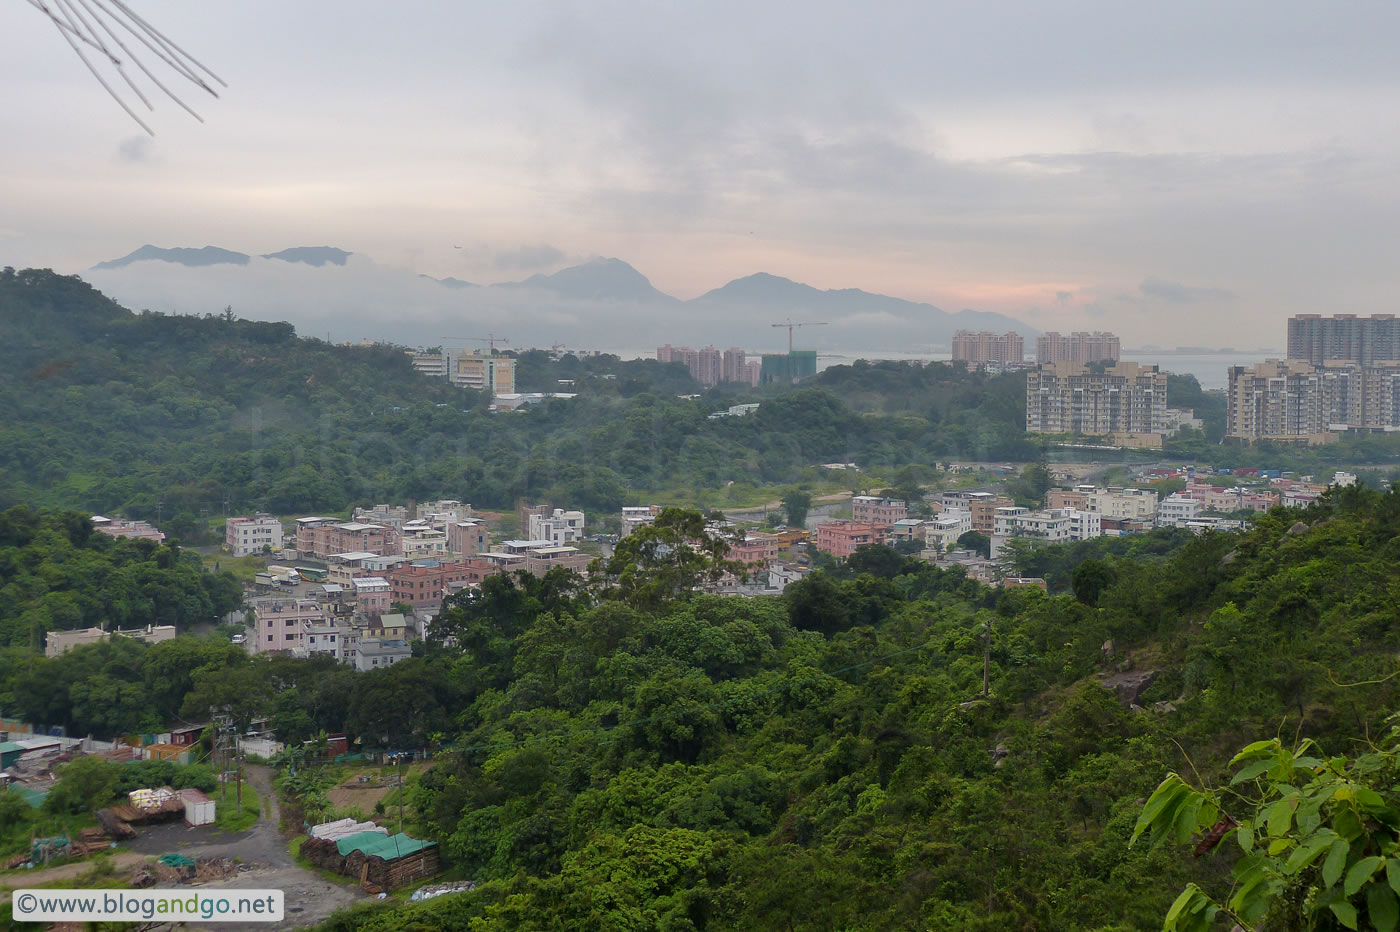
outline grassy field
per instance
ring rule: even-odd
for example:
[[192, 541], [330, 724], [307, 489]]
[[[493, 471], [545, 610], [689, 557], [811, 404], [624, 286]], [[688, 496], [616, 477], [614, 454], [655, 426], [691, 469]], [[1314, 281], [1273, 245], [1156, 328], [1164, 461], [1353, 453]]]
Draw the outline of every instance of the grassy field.
[[235, 557], [226, 553], [202, 554], [203, 567], [209, 571], [229, 571], [241, 582], [252, 584], [256, 574], [265, 570], [269, 561], [265, 557], [254, 555]]
[[213, 796], [216, 802], [216, 826], [223, 831], [238, 832], [248, 829], [261, 817], [263, 810], [258, 794], [249, 781], [245, 780], [242, 786], [242, 807], [238, 806], [236, 784], [224, 784]]

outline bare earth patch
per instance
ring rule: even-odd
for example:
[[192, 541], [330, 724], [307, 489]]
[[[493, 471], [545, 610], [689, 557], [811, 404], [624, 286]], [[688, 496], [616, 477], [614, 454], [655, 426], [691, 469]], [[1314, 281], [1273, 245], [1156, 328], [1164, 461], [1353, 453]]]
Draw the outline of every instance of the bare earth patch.
[[343, 807], [355, 807], [366, 813], [372, 812], [375, 804], [389, 794], [393, 787], [389, 786], [357, 786], [343, 785], [328, 791], [327, 796], [332, 805], [338, 808]]

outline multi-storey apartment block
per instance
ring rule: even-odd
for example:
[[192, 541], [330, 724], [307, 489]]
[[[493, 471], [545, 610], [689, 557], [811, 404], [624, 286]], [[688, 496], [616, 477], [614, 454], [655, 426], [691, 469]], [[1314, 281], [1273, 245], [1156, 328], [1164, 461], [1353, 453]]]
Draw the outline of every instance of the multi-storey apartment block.
[[1368, 364], [1332, 360], [1316, 365], [1298, 360], [1270, 360], [1253, 366], [1230, 367], [1226, 435], [1247, 440], [1269, 439], [1318, 443], [1333, 440], [1337, 431], [1358, 430], [1378, 432], [1400, 430], [1400, 362], [1375, 362]]
[[1044, 363], [1027, 374], [1027, 431], [1031, 433], [1076, 434], [1099, 437], [1135, 435], [1158, 435], [1158, 444], [1164, 428], [1167, 376], [1155, 366], [1121, 362], [1096, 371], [1079, 362]]
[[1052, 331], [1037, 337], [1036, 358], [1037, 363], [1058, 362], [1070, 362], [1087, 363], [1119, 360], [1121, 356], [1120, 340], [1115, 334], [1108, 332], [1073, 332], [1066, 336]]
[[978, 363], [1019, 363], [1024, 361], [1024, 338], [1018, 333], [1011, 331], [1001, 334], [985, 331], [958, 330], [954, 335], [952, 342], [952, 360]]
[[1366, 318], [1347, 313], [1329, 317], [1313, 314], [1290, 316], [1287, 327], [1288, 359], [1308, 362], [1318, 367], [1329, 361], [1345, 361], [1368, 365], [1376, 362], [1400, 361], [1400, 321], [1394, 314], [1379, 314]]

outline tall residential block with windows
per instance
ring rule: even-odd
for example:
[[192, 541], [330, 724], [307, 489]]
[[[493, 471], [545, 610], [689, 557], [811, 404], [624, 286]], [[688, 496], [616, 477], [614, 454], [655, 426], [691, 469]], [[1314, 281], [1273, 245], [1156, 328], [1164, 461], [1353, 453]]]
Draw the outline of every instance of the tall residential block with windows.
[[713, 387], [721, 383], [739, 383], [755, 385], [745, 351], [734, 346], [722, 352], [711, 345], [698, 350], [689, 347], [666, 344], [657, 349], [657, 360], [664, 363], [676, 362], [684, 364], [694, 379], [707, 387]]
[[1121, 358], [1120, 338], [1111, 332], [1073, 332], [1067, 335], [1052, 331], [1043, 334], [1036, 340], [1036, 359], [1037, 363], [1056, 362], [1075, 362], [1086, 363], [1108, 361], [1116, 361]]
[[1271, 360], [1252, 366], [1238, 366], [1229, 368], [1227, 423], [1226, 436], [1252, 441], [1261, 439], [1319, 443], [1335, 439], [1337, 431], [1350, 430], [1385, 432], [1400, 430], [1400, 362], [1378, 360], [1368, 364], [1329, 359], [1319, 365], [1297, 360]]
[[1027, 374], [1027, 431], [1033, 433], [1102, 436], [1134, 434], [1162, 434], [1164, 430], [1168, 376], [1156, 366], [1122, 362], [1101, 369], [1074, 362], [1045, 363]]
[[1350, 314], [1340, 314], [1329, 317], [1313, 314], [1290, 316], [1287, 327], [1288, 359], [1306, 361], [1318, 367], [1329, 361], [1348, 361], [1366, 365], [1381, 361], [1400, 361], [1400, 321], [1394, 314], [1377, 314], [1368, 318]]
[[958, 330], [954, 335], [952, 342], [952, 360], [979, 363], [1019, 363], [1024, 361], [1024, 338], [1018, 333], [1011, 331], [1001, 334], [985, 331]]

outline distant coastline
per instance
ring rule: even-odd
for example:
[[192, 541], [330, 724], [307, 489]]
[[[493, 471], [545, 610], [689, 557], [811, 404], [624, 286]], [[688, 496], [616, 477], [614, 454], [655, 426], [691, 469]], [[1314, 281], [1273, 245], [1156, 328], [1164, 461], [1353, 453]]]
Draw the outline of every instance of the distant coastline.
[[[1276, 349], [1241, 350], [1231, 349], [1202, 349], [1196, 352], [1186, 346], [1172, 349], [1124, 349], [1123, 354], [1124, 361], [1159, 365], [1162, 369], [1177, 374], [1194, 375], [1203, 388], [1209, 390], [1224, 390], [1227, 386], [1227, 371], [1231, 366], [1252, 365], [1270, 358], [1283, 358], [1283, 351]], [[859, 359], [930, 362], [951, 360], [949, 351], [933, 352], [916, 352], [893, 350], [818, 350], [818, 371], [834, 365], [848, 365]], [[655, 349], [604, 349], [624, 359], [655, 358]], [[770, 348], [746, 349], [752, 356], [781, 351]]]

